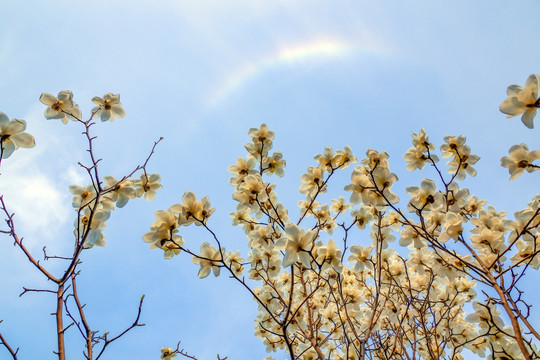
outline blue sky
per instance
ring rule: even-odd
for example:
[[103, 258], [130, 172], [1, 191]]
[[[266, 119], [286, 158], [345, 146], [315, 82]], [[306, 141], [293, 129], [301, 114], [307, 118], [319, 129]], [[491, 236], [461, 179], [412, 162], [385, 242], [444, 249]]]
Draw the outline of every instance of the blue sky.
[[[38, 145], [32, 150], [19, 150], [1, 166], [0, 191], [16, 215], [17, 230], [37, 256], [45, 244], [50, 252], [69, 253], [74, 215], [68, 185], [88, 183], [77, 162], [87, 160], [80, 126], [45, 120], [39, 95], [70, 89], [86, 116], [92, 106], [90, 99], [108, 92], [120, 93], [127, 116], [112, 123], [99, 123], [94, 129], [97, 136], [96, 153], [103, 159], [101, 173], [120, 177], [145, 159], [154, 141], [164, 137], [149, 165], [149, 171], [161, 173], [163, 188], [153, 202], [135, 200], [111, 215], [106, 232], [108, 246], [84, 253], [79, 286], [93, 328], [113, 334], [132, 323], [141, 293], [147, 294], [142, 317], [147, 327], [137, 328], [109, 349], [104, 359], [158, 359], [160, 346], [174, 346], [179, 339], [185, 349], [203, 359], [215, 358], [217, 353], [236, 360], [266, 357], [263, 345], [252, 336], [256, 306], [249, 296], [228, 277], [196, 279], [198, 269], [186, 255], [165, 262], [160, 251], [151, 251], [141, 238], [153, 222], [153, 211], [179, 201], [186, 190], [209, 196], [216, 210], [209, 224], [222, 238], [227, 249], [239, 249], [246, 255], [246, 240], [241, 230], [232, 228], [228, 214], [234, 210], [227, 166], [243, 155], [248, 129], [265, 122], [276, 132], [275, 151], [281, 151], [287, 161], [286, 176], [275, 183], [293, 218], [297, 212], [299, 176], [313, 163], [312, 157], [328, 145], [338, 149], [349, 144], [359, 158], [370, 148], [388, 151], [399, 192], [434, 173], [407, 173], [401, 156], [410, 146], [410, 133], [425, 128], [433, 142], [440, 145], [443, 136], [465, 134], [474, 154], [479, 154], [478, 175], [462, 184], [476, 195], [510, 214], [526, 205], [537, 191], [537, 173], [508, 182], [509, 174], [498, 164], [510, 146], [522, 142], [539, 149], [538, 129], [526, 129], [517, 118], [508, 119], [497, 110], [510, 83], [523, 85], [528, 75], [539, 72], [540, 49], [536, 40], [540, 25], [532, 15], [539, 12], [538, 2], [460, 1], [445, 3], [436, 1], [382, 2], [352, 1], [103, 1], [82, 2], [51, 0], [46, 2], [30, 1], [1, 3], [0, 48], [0, 110], [12, 118], [24, 118]], [[48, 286], [6, 237], [0, 243], [0, 308], [0, 331], [17, 347], [22, 359], [54, 359], [53, 300], [48, 294], [30, 294], [19, 298], [22, 287]], [[183, 237], [194, 250], [209, 237], [199, 229], [184, 229]], [[84, 346], [74, 330], [67, 337], [75, 360]], [[341, 195], [350, 175], [344, 175], [330, 188], [335, 197]], [[48, 266], [61, 272], [61, 266], [48, 261]]]

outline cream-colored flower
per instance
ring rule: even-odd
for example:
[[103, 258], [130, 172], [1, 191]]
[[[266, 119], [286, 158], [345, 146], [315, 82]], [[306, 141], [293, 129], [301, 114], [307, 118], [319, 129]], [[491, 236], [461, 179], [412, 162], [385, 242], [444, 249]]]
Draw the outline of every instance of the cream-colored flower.
[[350, 247], [351, 255], [349, 256], [348, 261], [355, 263], [355, 271], [358, 272], [363, 271], [365, 267], [372, 268], [371, 257], [371, 252], [373, 248], [372, 246], [363, 247], [359, 245], [354, 245]]
[[168, 360], [172, 359], [177, 357], [177, 355], [172, 348], [167, 347], [163, 347], [161, 350], [161, 359]]
[[305, 231], [294, 224], [290, 224], [285, 227], [286, 235], [278, 240], [275, 244], [276, 248], [286, 252], [283, 261], [283, 267], [287, 267], [293, 264], [298, 260], [300, 260], [304, 266], [309, 267], [311, 260], [310, 252], [313, 248], [315, 235], [315, 231], [311, 230]]
[[363, 206], [361, 206], [360, 209], [355, 209], [351, 211], [351, 215], [354, 219], [354, 221], [358, 229], [364, 229], [367, 224], [373, 219], [373, 215], [370, 209]]
[[133, 184], [131, 180], [127, 180], [119, 181], [112, 176], [107, 175], [103, 178], [106, 184], [110, 191], [105, 196], [113, 202], [114, 202], [119, 209], [125, 206], [129, 200], [135, 198], [135, 190], [131, 187]]
[[162, 186], [160, 183], [161, 179], [160, 175], [156, 173], [150, 175], [143, 173], [140, 178], [133, 181], [134, 188], [136, 197], [140, 197], [144, 195], [146, 201], [150, 201], [154, 199], [156, 195], [156, 191], [162, 188]]
[[69, 119], [74, 120], [81, 120], [81, 112], [78, 105], [73, 102], [73, 95], [71, 91], [67, 90], [59, 91], [58, 97], [48, 93], [42, 93], [39, 100], [47, 107], [44, 114], [47, 119], [60, 119], [66, 125]]
[[406, 190], [412, 197], [408, 205], [408, 209], [410, 212], [419, 211], [431, 211], [436, 210], [442, 206], [442, 194], [436, 190], [436, 186], [434, 181], [429, 179], [423, 179], [421, 183], [421, 187], [411, 186], [407, 187]]
[[539, 75], [535, 74], [531, 74], [527, 79], [525, 89], [517, 85], [510, 85], [507, 89], [508, 98], [504, 100], [499, 109], [509, 118], [523, 114], [521, 118], [522, 121], [525, 126], [531, 129], [534, 127], [533, 120], [536, 115], [537, 110], [540, 106], [540, 98], [538, 98], [538, 90], [540, 79]]
[[13, 119], [10, 121], [7, 115], [0, 111], [0, 145], [1, 149], [0, 151], [2, 159], [8, 158], [17, 148], [30, 148], [35, 146], [35, 141], [33, 136], [25, 132], [26, 126], [25, 120]]
[[216, 277], [219, 276], [223, 260], [219, 249], [217, 249], [206, 241], [200, 246], [201, 255], [192, 257], [192, 263], [200, 265], [200, 269], [198, 273], [198, 278], [203, 278], [207, 277], [212, 271]]
[[274, 131], [269, 130], [268, 126], [264, 123], [262, 123], [259, 128], [250, 128], [249, 132], [248, 133], [250, 137], [252, 137], [253, 144], [254, 143], [266, 143], [267, 141], [271, 141], [273, 140], [275, 135]]
[[302, 184], [299, 188], [299, 192], [305, 194], [310, 197], [315, 195], [318, 191], [322, 193], [326, 192], [326, 185], [324, 182], [324, 170], [318, 167], [309, 167], [307, 173], [302, 174], [300, 179]]
[[74, 196], [72, 202], [72, 206], [76, 209], [82, 208], [86, 206], [94, 201], [96, 197], [96, 192], [94, 186], [91, 184], [85, 187], [77, 185], [73, 185], [69, 186], [69, 190]]
[[97, 96], [92, 98], [92, 102], [97, 105], [91, 110], [95, 117], [100, 117], [102, 122], [109, 121], [114, 121], [114, 118], [122, 118], [125, 116], [125, 112], [120, 101], [120, 95], [118, 94], [107, 93], [102, 98]]
[[511, 175], [510, 180], [514, 180], [526, 171], [530, 173], [536, 170], [540, 170], [540, 166], [532, 164], [535, 160], [540, 159], [540, 150], [530, 151], [527, 145], [523, 143], [521, 144], [512, 146], [509, 150], [509, 157], [501, 157], [501, 166], [508, 168], [510, 175]]
[[341, 259], [342, 253], [340, 249], [336, 245], [335, 241], [332, 239], [330, 239], [326, 246], [322, 246], [317, 249], [317, 262], [322, 265], [322, 269], [323, 271], [331, 267], [336, 271], [341, 273], [343, 266], [341, 263]]
[[284, 177], [284, 167], [286, 166], [286, 162], [283, 158], [282, 152], [274, 152], [272, 156], [265, 158], [263, 166], [264, 172], [266, 174], [274, 174], [279, 177]]
[[230, 165], [227, 169], [230, 173], [234, 175], [229, 181], [229, 185], [238, 186], [242, 182], [246, 176], [252, 174], [252, 175], [258, 173], [255, 169], [256, 161], [253, 157], [247, 160], [243, 158], [239, 157], [237, 160], [236, 164]]
[[179, 214], [178, 217], [178, 224], [180, 225], [187, 226], [194, 223], [199, 226], [206, 222], [207, 220], [216, 209], [211, 207], [210, 199], [206, 196], [199, 201], [196, 199], [196, 195], [192, 191], [188, 191], [182, 196], [183, 204], [176, 204], [171, 206], [172, 211]]

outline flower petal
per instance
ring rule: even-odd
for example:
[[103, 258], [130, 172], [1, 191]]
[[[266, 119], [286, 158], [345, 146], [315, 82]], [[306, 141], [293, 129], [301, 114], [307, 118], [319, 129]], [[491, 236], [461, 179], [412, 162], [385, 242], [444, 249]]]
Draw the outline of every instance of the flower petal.
[[534, 127], [533, 120], [536, 115], [537, 109], [535, 108], [533, 108], [526, 111], [525, 111], [521, 119], [523, 123], [527, 127], [530, 129], [534, 129], [532, 128]]
[[45, 105], [50, 106], [59, 100], [55, 97], [55, 96], [49, 93], [42, 93], [39, 100]]
[[9, 122], [5, 128], [6, 131], [10, 134], [16, 134], [22, 132], [26, 129], [26, 121], [17, 119], [14, 119]]
[[111, 113], [110, 110], [105, 110], [101, 112], [101, 121], [104, 122], [109, 120], [110, 118]]
[[25, 148], [30, 148], [35, 146], [35, 140], [34, 138], [31, 134], [23, 132], [22, 133], [18, 133], [11, 136], [10, 138], [18, 147]]
[[111, 106], [111, 110], [114, 115], [115, 116], [119, 118], [123, 118], [125, 116], [125, 112], [122, 106], [118, 104]]
[[524, 104], [518, 101], [516, 97], [509, 97], [502, 102], [499, 108], [501, 112], [508, 115], [508, 117], [511, 117], [519, 115], [525, 111], [525, 104]]
[[525, 91], [532, 93], [534, 97], [536, 97], [538, 93], [539, 77], [537, 74], [531, 74], [527, 79], [525, 87]]
[[11, 140], [7, 139], [2, 142], [2, 159], [5, 159], [9, 157], [13, 153], [16, 148], [14, 143]]
[[9, 119], [7, 115], [5, 113], [1, 112], [0, 113], [0, 129], [4, 128], [9, 123]]

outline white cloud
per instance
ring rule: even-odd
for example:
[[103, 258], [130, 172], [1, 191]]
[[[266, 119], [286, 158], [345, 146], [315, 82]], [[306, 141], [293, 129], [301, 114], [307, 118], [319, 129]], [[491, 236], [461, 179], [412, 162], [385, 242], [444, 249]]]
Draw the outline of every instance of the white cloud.
[[73, 165], [68, 166], [69, 156], [58, 156], [58, 152], [62, 154], [70, 153], [76, 156], [67, 142], [62, 142], [58, 136], [51, 136], [51, 125], [63, 126], [59, 124], [48, 123], [43, 120], [42, 107], [35, 107], [23, 118], [27, 120], [27, 131], [36, 137], [36, 147], [31, 149], [19, 149], [9, 158], [2, 161], [0, 180], [0, 192], [4, 197], [8, 210], [15, 214], [15, 224], [18, 235], [26, 238], [29, 248], [40, 249], [45, 245], [51, 246], [56, 250], [64, 249], [63, 243], [67, 245], [63, 236], [57, 235], [66, 233], [64, 227], [72, 220], [73, 214], [70, 204], [70, 195], [67, 188], [69, 181], [79, 179], [80, 175], [73, 169]]

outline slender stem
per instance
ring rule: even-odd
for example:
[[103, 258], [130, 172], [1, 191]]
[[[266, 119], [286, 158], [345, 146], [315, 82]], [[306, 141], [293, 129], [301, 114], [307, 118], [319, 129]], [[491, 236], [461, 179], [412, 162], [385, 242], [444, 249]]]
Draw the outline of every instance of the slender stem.
[[8, 351], [11, 355], [14, 360], [18, 360], [17, 355], [19, 349], [18, 349], [14, 351], [13, 349], [7, 342], [1, 333], [0, 334], [0, 345], [4, 345], [4, 346]]

